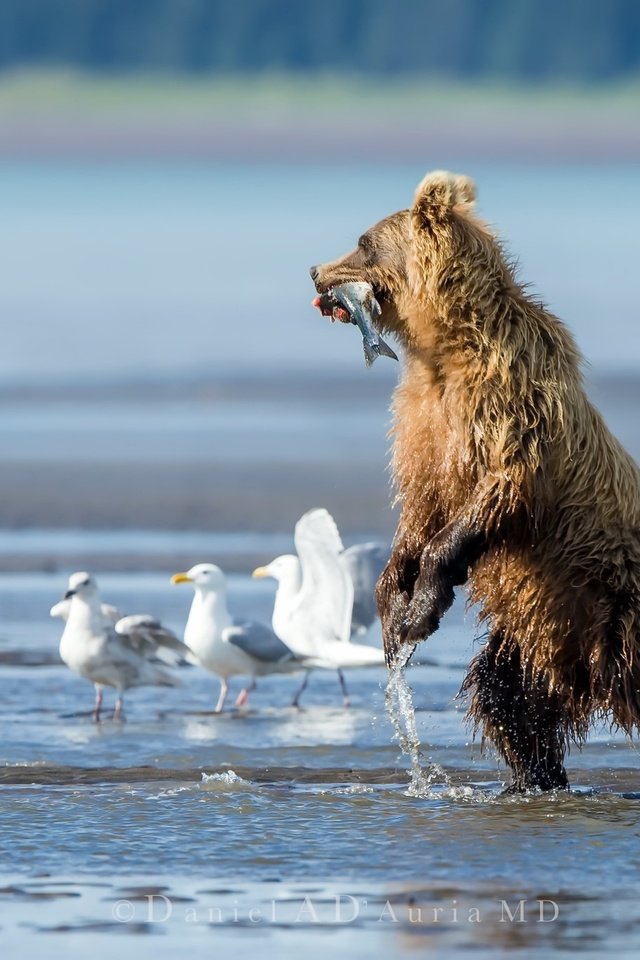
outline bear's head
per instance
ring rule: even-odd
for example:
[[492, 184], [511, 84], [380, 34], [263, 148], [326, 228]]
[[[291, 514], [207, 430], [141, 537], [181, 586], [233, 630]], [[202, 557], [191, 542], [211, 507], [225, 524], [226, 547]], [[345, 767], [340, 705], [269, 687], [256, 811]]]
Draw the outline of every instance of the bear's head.
[[472, 216], [475, 191], [474, 183], [468, 177], [443, 171], [428, 173], [417, 188], [413, 206], [386, 217], [362, 234], [355, 249], [337, 260], [311, 267], [310, 273], [319, 294], [330, 292], [332, 288], [346, 282], [363, 281], [370, 284], [381, 307], [381, 314], [375, 324], [381, 331], [392, 333], [406, 341], [408, 320], [415, 314], [417, 300], [423, 305], [431, 284], [437, 283], [440, 267], [455, 261], [460, 250], [471, 251], [479, 238], [489, 239], [486, 228]]

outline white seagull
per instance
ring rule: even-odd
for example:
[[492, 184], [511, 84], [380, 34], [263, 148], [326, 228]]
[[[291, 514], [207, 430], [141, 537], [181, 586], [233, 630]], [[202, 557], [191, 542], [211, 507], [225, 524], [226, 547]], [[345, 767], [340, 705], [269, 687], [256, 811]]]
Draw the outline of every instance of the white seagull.
[[[118, 693], [113, 718], [122, 718], [124, 690], [143, 685], [178, 686], [180, 681], [165, 668], [190, 654], [188, 649], [174, 634], [152, 617], [143, 615], [120, 618], [114, 623], [118, 611], [109, 605], [101, 604], [96, 581], [87, 572], [77, 572], [70, 576], [67, 590], [62, 601], [51, 609], [51, 615], [67, 620], [60, 644], [60, 657], [70, 669], [94, 683], [96, 690], [94, 717], [99, 722], [102, 705], [104, 686], [114, 687]], [[164, 660], [164, 666], [158, 663], [159, 658]]]
[[[352, 634], [367, 628], [373, 620], [369, 616], [374, 603], [369, 604], [369, 614], [363, 600], [357, 621], [353, 618], [355, 589], [351, 568], [363, 569], [370, 563], [366, 559], [375, 545], [361, 545], [360, 557], [354, 547], [348, 557], [335, 522], [327, 510], [320, 508], [306, 512], [296, 524], [294, 537], [297, 555], [284, 555], [253, 571], [253, 577], [274, 577], [278, 583], [271, 624], [275, 632], [296, 654], [309, 660], [311, 666], [337, 670], [346, 707], [350, 704], [341, 668], [385, 665], [384, 652], [380, 649], [350, 642]], [[308, 681], [308, 672], [293, 701], [296, 707]], [[373, 583], [370, 576], [361, 575], [360, 580]]]
[[187, 572], [175, 574], [172, 578], [172, 584], [190, 583], [195, 591], [184, 633], [184, 641], [201, 666], [220, 677], [220, 693], [215, 709], [216, 714], [222, 711], [228, 691], [228, 679], [235, 675], [250, 677], [251, 683], [241, 691], [234, 705], [243, 706], [248, 700], [249, 692], [255, 688], [257, 677], [278, 673], [290, 673], [304, 668], [306, 664], [268, 627], [256, 621], [235, 620], [228, 610], [226, 598], [226, 580], [223, 572], [216, 564], [200, 563], [190, 568]]

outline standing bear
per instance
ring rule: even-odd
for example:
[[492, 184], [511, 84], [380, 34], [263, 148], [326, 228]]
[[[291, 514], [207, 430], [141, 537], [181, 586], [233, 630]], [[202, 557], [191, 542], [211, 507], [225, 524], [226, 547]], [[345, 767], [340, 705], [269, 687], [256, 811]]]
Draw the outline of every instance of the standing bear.
[[412, 208], [388, 216], [361, 236], [356, 249], [339, 259], [310, 269], [318, 292], [330, 297], [332, 288], [347, 281], [369, 282], [382, 311], [374, 322], [381, 333], [394, 334], [405, 350], [404, 371], [395, 395], [393, 472], [401, 514], [389, 563], [378, 582], [377, 597], [388, 664], [408, 660], [417, 643], [435, 631], [454, 598], [454, 587], [468, 583], [470, 600], [478, 604], [489, 638], [472, 662], [462, 689], [471, 696], [469, 714], [484, 738], [492, 741], [513, 772], [512, 790], [567, 788], [564, 758], [569, 741], [584, 741], [591, 719], [605, 717], [629, 734], [640, 724], [640, 474], [636, 464], [610, 432], [585, 395], [580, 355], [568, 329], [522, 286], [498, 239], [474, 212], [475, 189], [468, 177], [433, 171], [419, 185]]

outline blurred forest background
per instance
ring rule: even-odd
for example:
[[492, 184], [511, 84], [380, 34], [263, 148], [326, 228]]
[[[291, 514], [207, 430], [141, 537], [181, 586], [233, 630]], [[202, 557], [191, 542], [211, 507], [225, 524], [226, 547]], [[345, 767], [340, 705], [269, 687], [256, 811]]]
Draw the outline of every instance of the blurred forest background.
[[321, 0], [241, 0], [4, 0], [0, 6], [0, 64], [5, 67], [30, 65], [69, 66], [106, 71], [133, 70], [204, 72], [315, 71], [394, 75], [418, 75], [452, 79], [586, 83], [637, 78], [640, 68], [640, 4], [635, 0]]
[[442, 163], [486, 159], [537, 161], [631, 159], [640, 153], [640, 125], [637, 120], [640, 85], [640, 4], [635, 0], [329, 0], [134, 0], [1, 0], [0, 11], [0, 157], [128, 157], [211, 159], [418, 161], [437, 143]]

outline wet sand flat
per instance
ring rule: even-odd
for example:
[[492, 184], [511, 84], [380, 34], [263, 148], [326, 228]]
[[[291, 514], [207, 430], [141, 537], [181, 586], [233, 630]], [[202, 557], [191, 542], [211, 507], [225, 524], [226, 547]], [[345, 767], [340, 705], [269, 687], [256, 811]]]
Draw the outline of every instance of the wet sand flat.
[[[0, 526], [12, 535], [0, 538], [0, 570], [16, 570], [88, 567], [95, 569], [167, 569], [190, 562], [194, 547], [180, 545], [179, 532], [230, 536], [224, 545], [211, 541], [221, 564], [244, 573], [265, 560], [261, 536], [277, 534], [279, 553], [289, 548], [294, 521], [307, 509], [323, 504], [333, 513], [347, 542], [375, 538], [389, 543], [395, 528], [388, 471], [390, 415], [388, 409], [394, 381], [389, 375], [363, 382], [345, 377], [331, 381], [284, 379], [279, 389], [258, 379], [251, 386], [213, 381], [208, 385], [168, 384], [122, 391], [115, 404], [113, 386], [51, 392], [35, 389], [9, 394], [0, 429], [5, 458], [0, 476]], [[593, 376], [588, 389], [612, 429], [634, 455], [640, 453], [640, 432], [635, 412], [640, 404], [640, 387], [636, 378]], [[57, 545], [47, 535], [38, 548], [37, 531], [95, 531], [95, 542], [86, 537], [75, 546], [67, 539]], [[165, 548], [135, 532], [174, 531], [176, 538]], [[100, 532], [131, 530], [132, 536], [106, 546]], [[18, 550], [21, 530], [29, 530], [28, 548]]]

